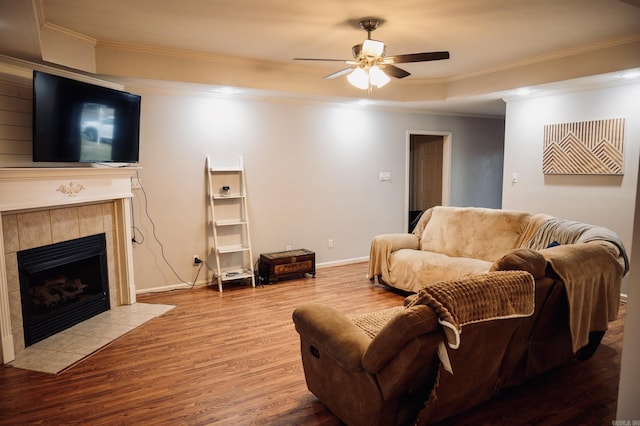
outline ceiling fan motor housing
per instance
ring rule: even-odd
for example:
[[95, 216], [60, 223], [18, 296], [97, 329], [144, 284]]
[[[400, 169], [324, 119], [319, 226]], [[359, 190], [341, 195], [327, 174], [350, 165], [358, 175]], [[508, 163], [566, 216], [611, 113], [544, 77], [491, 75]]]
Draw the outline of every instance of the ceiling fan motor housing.
[[374, 18], [368, 18], [361, 20], [359, 23], [360, 27], [369, 33], [373, 31], [378, 28], [379, 24], [381, 23], [380, 19]]

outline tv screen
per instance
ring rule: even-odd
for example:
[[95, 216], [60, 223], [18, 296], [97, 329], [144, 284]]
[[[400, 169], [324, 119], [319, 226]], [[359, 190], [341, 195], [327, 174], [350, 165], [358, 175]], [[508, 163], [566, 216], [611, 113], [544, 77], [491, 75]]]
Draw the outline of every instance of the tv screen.
[[139, 131], [141, 96], [58, 76], [34, 70], [33, 79], [33, 162], [107, 162], [134, 163], [139, 161]]

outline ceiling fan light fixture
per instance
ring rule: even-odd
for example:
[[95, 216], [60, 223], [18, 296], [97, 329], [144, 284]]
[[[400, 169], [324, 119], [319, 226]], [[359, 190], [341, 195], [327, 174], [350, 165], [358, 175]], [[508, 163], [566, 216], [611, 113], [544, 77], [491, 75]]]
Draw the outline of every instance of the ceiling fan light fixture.
[[375, 85], [376, 87], [380, 88], [387, 84], [390, 80], [390, 78], [376, 65], [369, 69], [369, 77], [371, 85]]
[[371, 57], [378, 58], [383, 56], [385, 49], [385, 45], [383, 42], [375, 40], [368, 39], [363, 41], [362, 48], [362, 54], [367, 57]]
[[365, 90], [369, 88], [369, 74], [363, 69], [358, 67], [352, 71], [347, 77], [348, 81], [354, 86], [360, 89]]

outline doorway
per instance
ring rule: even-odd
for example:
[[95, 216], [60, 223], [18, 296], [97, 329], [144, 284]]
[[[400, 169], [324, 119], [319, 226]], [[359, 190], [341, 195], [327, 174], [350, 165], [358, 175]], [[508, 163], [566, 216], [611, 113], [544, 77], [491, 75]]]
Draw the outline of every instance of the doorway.
[[450, 147], [452, 134], [444, 132], [408, 132], [407, 161], [408, 178], [407, 176], [406, 229], [411, 232], [417, 220], [423, 211], [434, 206], [449, 205]]

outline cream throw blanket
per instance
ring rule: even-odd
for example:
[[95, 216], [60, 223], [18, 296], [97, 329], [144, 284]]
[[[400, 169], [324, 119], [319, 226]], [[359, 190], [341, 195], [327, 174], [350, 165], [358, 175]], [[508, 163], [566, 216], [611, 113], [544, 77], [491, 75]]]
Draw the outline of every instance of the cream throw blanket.
[[526, 247], [536, 250], [546, 249], [551, 243], [555, 242], [560, 245], [584, 243], [592, 241], [606, 241], [613, 244], [618, 248], [620, 257], [624, 260], [624, 275], [629, 271], [629, 260], [624, 246], [618, 235], [612, 231], [606, 228], [568, 220], [556, 218], [550, 218], [539, 226]]
[[406, 248], [415, 250], [419, 250], [419, 239], [415, 234], [385, 234], [374, 237], [372, 241], [370, 250], [368, 278], [372, 281], [375, 277], [384, 276], [389, 276], [389, 260], [392, 253], [397, 250]]

